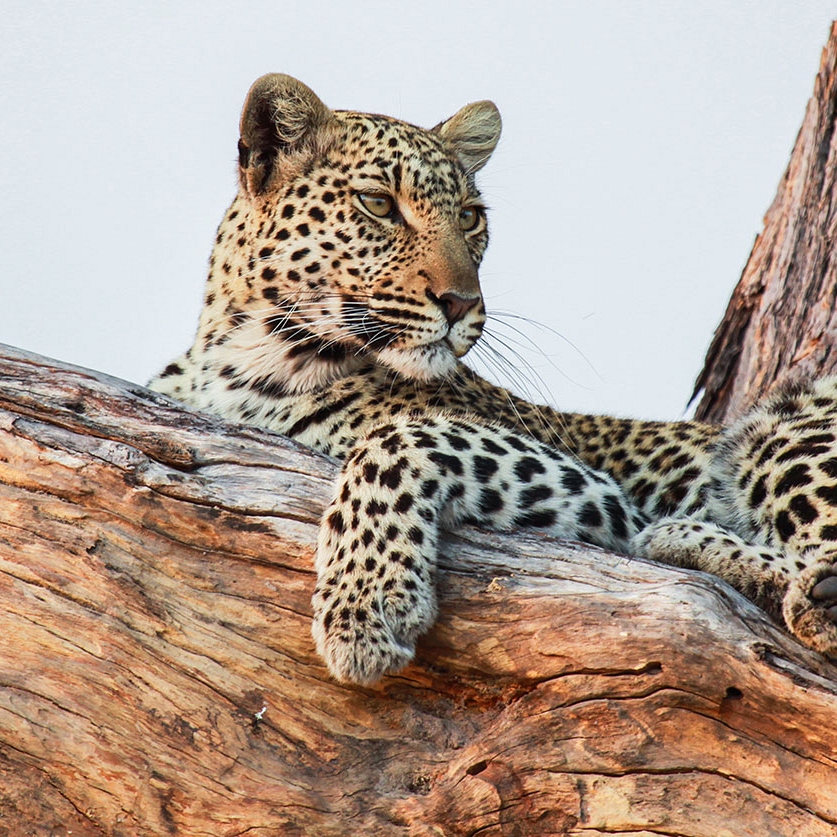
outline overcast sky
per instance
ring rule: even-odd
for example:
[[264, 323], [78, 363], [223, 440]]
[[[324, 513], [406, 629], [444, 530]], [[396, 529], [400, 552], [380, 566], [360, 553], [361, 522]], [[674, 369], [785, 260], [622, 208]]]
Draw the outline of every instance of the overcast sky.
[[383, 113], [431, 126], [469, 101], [491, 98], [505, 119], [502, 141], [479, 181], [491, 208], [492, 241], [481, 274], [488, 307], [536, 320], [542, 328], [516, 319], [497, 329], [504, 341], [522, 339], [509, 327], [519, 327], [545, 354], [526, 356], [544, 382], [529, 394], [568, 409], [662, 418], [681, 416], [708, 345], [788, 161], [835, 11], [834, 2], [672, 2], [415, 2], [119, 2], [5, 2], [0, 30], [0, 194], [0, 341], [142, 382], [192, 342], [214, 231], [234, 193], [238, 115], [248, 86], [263, 72], [286, 71], [310, 85], [330, 106]]

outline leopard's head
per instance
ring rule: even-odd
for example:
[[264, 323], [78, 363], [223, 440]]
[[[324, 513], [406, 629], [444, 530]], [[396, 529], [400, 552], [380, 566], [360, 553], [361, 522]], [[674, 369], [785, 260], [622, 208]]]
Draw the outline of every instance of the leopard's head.
[[488, 239], [484, 208], [473, 175], [485, 164], [498, 142], [502, 123], [495, 104], [485, 101], [469, 105], [428, 131], [389, 117], [328, 109], [308, 87], [287, 75], [262, 76], [250, 89], [241, 118], [239, 149], [239, 193], [220, 227], [213, 256], [202, 328], [205, 345], [250, 352], [262, 375], [293, 392], [319, 385], [362, 362], [377, 361], [408, 377], [424, 380], [447, 376], [480, 336], [486, 315], [477, 273]]

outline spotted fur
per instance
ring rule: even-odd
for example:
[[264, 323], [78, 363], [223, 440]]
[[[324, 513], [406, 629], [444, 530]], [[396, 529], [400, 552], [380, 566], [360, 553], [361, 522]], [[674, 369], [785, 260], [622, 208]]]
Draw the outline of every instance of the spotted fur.
[[477, 273], [488, 239], [484, 206], [474, 180], [500, 138], [500, 117], [492, 102], [477, 102], [428, 131], [385, 116], [329, 110], [307, 87], [285, 75], [258, 79], [244, 106], [239, 147], [239, 192], [218, 229], [195, 344], [151, 381], [153, 388], [202, 409], [278, 431], [344, 461], [333, 502], [323, 518], [318, 547], [313, 633], [319, 650], [336, 678], [368, 684], [410, 662], [417, 639], [435, 619], [434, 571], [439, 530], [467, 520], [503, 531], [528, 527], [715, 572], [785, 619], [791, 630], [815, 648], [837, 654], [837, 585], [831, 544], [837, 544], [837, 385], [832, 381], [788, 391], [725, 433], [698, 423], [660, 423], [564, 413], [528, 403], [479, 377], [459, 360], [480, 338], [486, 316]]
[[665, 517], [645, 529], [635, 540], [634, 550], [649, 557], [718, 574], [781, 620], [807, 645], [837, 658], [837, 481], [837, 378], [829, 377], [816, 381], [797, 381], [784, 386], [726, 430], [712, 452], [705, 506], [689, 518]]

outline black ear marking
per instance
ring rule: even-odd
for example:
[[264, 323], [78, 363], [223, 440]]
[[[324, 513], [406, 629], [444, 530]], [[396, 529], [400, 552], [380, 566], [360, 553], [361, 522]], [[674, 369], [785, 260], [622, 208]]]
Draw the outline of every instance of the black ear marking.
[[281, 74], [270, 74], [262, 77], [253, 84], [246, 99], [240, 122], [239, 159], [242, 182], [251, 194], [258, 194], [266, 190], [281, 167], [281, 156], [310, 154], [316, 149], [318, 136], [331, 117], [331, 112], [309, 88], [294, 78]]
[[238, 144], [238, 154], [239, 164], [242, 169], [248, 168], [249, 163], [250, 153], [249, 149], [243, 140], [239, 139]]

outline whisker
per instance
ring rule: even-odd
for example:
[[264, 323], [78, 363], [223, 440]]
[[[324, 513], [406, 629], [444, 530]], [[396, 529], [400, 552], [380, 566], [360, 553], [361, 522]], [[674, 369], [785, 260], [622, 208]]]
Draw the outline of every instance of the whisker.
[[[537, 433], [526, 424], [515, 404], [511, 394], [507, 393], [506, 397], [511, 408], [519, 422], [530, 435], [543, 441], [554, 443], [555, 438], [568, 429], [561, 413], [548, 406], [552, 399], [548, 393], [544, 393], [546, 386], [538, 374], [513, 348], [501, 351], [491, 344], [490, 339], [475, 345], [476, 354], [490, 369], [492, 362], [502, 369], [512, 382], [519, 385], [524, 397], [529, 403], [542, 433]], [[517, 366], [508, 358], [507, 353], [515, 355], [521, 365]], [[531, 398], [531, 389], [537, 392], [539, 399]], [[539, 406], [538, 399], [547, 403]], [[562, 426], [556, 428], [556, 422]]]
[[506, 321], [509, 320], [518, 320], [541, 330], [549, 332], [570, 348], [580, 357], [591, 371], [598, 377], [598, 372], [594, 365], [581, 349], [570, 340], [554, 328], [529, 317], [505, 311], [491, 311], [487, 318], [516, 333], [523, 341], [517, 344], [534, 352], [539, 355], [566, 380], [576, 386], [586, 388], [570, 376], [554, 362], [553, 358], [545, 351], [542, 345], [523, 330]]
[[[312, 338], [312, 327], [317, 326], [314, 335], [321, 341], [316, 350], [320, 355], [332, 346], [345, 342], [350, 333], [359, 342], [354, 356], [362, 355], [373, 341], [386, 340], [390, 342], [409, 329], [405, 327], [397, 331], [378, 322], [368, 309], [331, 311], [326, 314], [321, 313], [330, 300], [321, 298], [306, 302], [294, 299], [290, 305], [277, 304], [273, 306], [248, 312], [248, 319], [229, 330], [228, 336], [237, 329], [260, 324], [269, 327], [252, 346], [254, 357], [263, 356], [251, 367], [255, 377], [272, 372], [275, 366], [276, 356], [273, 350], [278, 348], [277, 339], [281, 340], [281, 348], [285, 350], [304, 344]], [[329, 296], [342, 301], [342, 295], [334, 293]], [[313, 319], [311, 313], [317, 314]]]
[[[497, 362], [513, 373], [517, 381], [523, 384], [523, 395], [529, 400], [535, 400], [532, 396], [533, 391], [542, 401], [548, 402], [553, 400], [552, 394], [542, 377], [518, 350], [504, 338], [489, 330], [484, 330], [483, 347], [491, 351]], [[498, 343], [505, 351], [500, 351], [492, 342]], [[517, 364], [512, 362], [512, 358], [517, 359]]]

